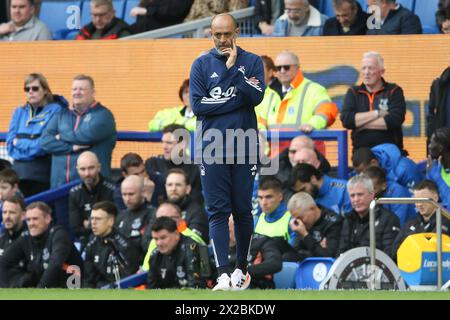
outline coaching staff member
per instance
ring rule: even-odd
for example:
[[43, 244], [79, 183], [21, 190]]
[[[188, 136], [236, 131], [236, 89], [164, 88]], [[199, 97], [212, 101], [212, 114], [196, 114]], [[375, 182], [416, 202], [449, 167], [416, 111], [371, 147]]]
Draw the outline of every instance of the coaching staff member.
[[[236, 46], [236, 39], [239, 33], [236, 21], [231, 15], [224, 13], [212, 17], [211, 28], [214, 46], [207, 54], [201, 56], [194, 61], [190, 75], [190, 98], [193, 111], [199, 121], [196, 131], [196, 161], [201, 153], [202, 160], [200, 168], [201, 178], [209, 220], [210, 237], [214, 252], [219, 276], [217, 284], [213, 290], [246, 289], [251, 281], [247, 271], [247, 255], [253, 230], [253, 222], [251, 212], [252, 207], [251, 200], [254, 177], [256, 172], [257, 140], [242, 148], [236, 148], [238, 138], [242, 138], [243, 132], [236, 134], [236, 130], [241, 129], [247, 134], [257, 136], [257, 121], [254, 109], [263, 99], [265, 89], [263, 64], [261, 58]], [[229, 242], [228, 219], [231, 212], [234, 216], [237, 245], [236, 252], [237, 256], [236, 267], [230, 278], [228, 267], [228, 246]], [[237, 136], [226, 137], [226, 129], [231, 129]], [[224, 141], [219, 148], [216, 140]], [[213, 152], [208, 153], [212, 146], [216, 147]]]

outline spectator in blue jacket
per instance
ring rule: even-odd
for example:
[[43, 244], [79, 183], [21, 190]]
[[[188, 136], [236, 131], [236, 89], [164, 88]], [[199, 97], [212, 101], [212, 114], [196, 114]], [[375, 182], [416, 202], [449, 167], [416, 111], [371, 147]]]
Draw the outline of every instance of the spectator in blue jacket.
[[[346, 187], [347, 181], [345, 180], [332, 178], [324, 174], [312, 165], [305, 163], [299, 163], [293, 168], [289, 182], [290, 190], [285, 194], [285, 199], [289, 199], [292, 193], [302, 192], [307, 192], [312, 196], [317, 204], [334, 212], [341, 215], [350, 212], [352, 209], [350, 199]], [[290, 196], [288, 192], [291, 192]]]
[[[374, 188], [375, 198], [410, 198], [411, 195], [408, 189], [395, 182], [396, 181], [387, 180], [385, 171], [383, 168], [376, 166], [369, 166], [364, 172], [372, 181]], [[398, 204], [383, 204], [382, 206], [393, 213], [399, 218], [401, 227], [407, 222], [412, 219], [417, 218], [417, 214], [415, 208], [413, 204]]]
[[67, 109], [68, 103], [64, 97], [57, 95], [53, 95], [46, 78], [41, 73], [31, 73], [25, 78], [24, 86], [27, 102], [16, 109], [10, 122], [9, 129], [6, 140], [8, 153], [14, 160], [13, 168], [19, 176], [20, 182], [19, 187], [25, 197], [27, 197], [48, 190], [50, 185], [51, 155], [44, 151], [41, 147], [42, 134], [52, 117], [63, 108]]
[[89, 150], [96, 154], [101, 164], [101, 175], [106, 178], [110, 177], [112, 152], [115, 145], [117, 136], [115, 120], [113, 114], [105, 107], [95, 100], [95, 87], [93, 79], [89, 76], [85, 75], [78, 75], [73, 79], [72, 88], [73, 109], [64, 109], [54, 117], [50, 121], [42, 136], [41, 147], [47, 152], [52, 154], [51, 181], [51, 189], [60, 186], [78, 178], [76, 167], [78, 157], [84, 150]]
[[308, 0], [284, 0], [285, 13], [276, 20], [273, 33], [274, 36], [321, 36], [324, 24], [328, 17], [322, 14], [315, 8], [309, 4]]
[[380, 12], [380, 16], [377, 18], [377, 11], [374, 12], [375, 18], [376, 19], [368, 20], [368, 28], [367, 35], [382, 35], [405, 34], [422, 34], [423, 32], [421, 22], [419, 17], [408, 9], [399, 4], [394, 0], [367, 0], [368, 7], [375, 6], [379, 7]]
[[407, 188], [410, 189], [416, 184], [423, 180], [423, 176], [418, 166], [410, 159], [401, 155], [399, 148], [393, 144], [386, 143], [378, 145], [370, 149], [368, 148], [360, 148], [355, 151], [352, 158], [353, 167], [357, 173], [360, 173], [370, 166], [373, 165], [382, 167], [386, 172], [387, 180], [394, 181]]

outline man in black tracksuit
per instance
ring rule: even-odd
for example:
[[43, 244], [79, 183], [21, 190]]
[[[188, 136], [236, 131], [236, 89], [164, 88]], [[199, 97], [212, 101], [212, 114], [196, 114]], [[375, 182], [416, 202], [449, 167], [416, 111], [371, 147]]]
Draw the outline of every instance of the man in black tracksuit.
[[89, 223], [89, 219], [93, 205], [98, 202], [103, 201], [113, 201], [114, 184], [100, 175], [101, 168], [97, 157], [93, 152], [87, 151], [81, 154], [77, 160], [77, 171], [82, 183], [71, 188], [69, 195], [69, 214], [71, 230], [74, 235], [78, 237], [81, 243], [81, 247], [84, 248], [89, 240], [89, 238], [92, 233]]
[[[185, 287], [198, 288], [206, 288], [206, 278], [201, 275], [200, 260], [198, 253], [194, 248], [198, 245], [189, 238], [185, 237], [178, 232], [176, 222], [172, 219], [168, 217], [161, 217], [156, 219], [152, 227], [152, 238], [155, 240], [157, 247], [151, 255], [149, 260], [150, 268], [148, 275], [147, 288], [152, 289], [181, 288]], [[204, 262], [209, 264], [209, 259]]]
[[116, 282], [116, 278], [115, 271], [117, 271], [121, 279], [134, 273], [138, 270], [139, 264], [138, 253], [134, 246], [114, 228], [114, 224], [117, 214], [117, 210], [114, 204], [108, 201], [104, 201], [95, 204], [92, 210], [91, 219], [92, 229], [94, 236], [88, 244], [86, 248], [86, 256], [84, 264], [85, 268], [85, 276], [83, 280], [83, 287], [98, 288]]
[[182, 211], [182, 218], [186, 221], [187, 225], [190, 229], [198, 234], [203, 238], [205, 242], [208, 242], [208, 217], [203, 205], [191, 197], [191, 187], [189, 183], [187, 174], [182, 169], [171, 169], [168, 173], [165, 186], [167, 195], [169, 202], [173, 203], [179, 206]]
[[131, 175], [124, 179], [121, 186], [122, 196], [127, 209], [121, 212], [117, 218], [115, 225], [118, 231], [135, 247], [139, 254], [138, 264], [141, 264], [149, 244], [149, 240], [144, 238], [143, 236], [147, 227], [152, 225], [155, 219], [155, 208], [150, 205], [145, 199], [142, 193], [144, 187], [143, 178], [135, 175]]
[[[347, 185], [347, 189], [349, 194], [353, 209], [345, 218], [342, 227], [339, 248], [339, 253], [343, 253], [348, 250], [358, 247], [366, 246], [370, 246], [369, 223], [369, 206], [375, 195], [372, 181], [366, 174], [361, 174], [350, 179]], [[400, 222], [398, 216], [378, 205], [375, 211], [375, 226], [376, 248], [383, 251], [391, 257], [393, 243], [400, 229]]]
[[176, 168], [181, 169], [186, 172], [189, 178], [189, 183], [191, 186], [191, 197], [197, 201], [203, 203], [202, 187], [200, 177], [200, 171], [197, 165], [193, 164], [186, 154], [186, 147], [182, 147], [182, 154], [180, 155], [182, 160], [180, 164], [175, 164], [172, 158], [173, 150], [181, 146], [181, 140], [177, 141], [174, 134], [175, 130], [186, 130], [184, 126], [176, 124], [171, 124], [163, 128], [162, 135], [163, 154], [148, 158], [145, 163], [146, 172], [160, 174], [165, 180], [169, 171], [170, 170]]
[[332, 211], [326, 209], [317, 205], [311, 195], [305, 192], [300, 192], [293, 195], [288, 202], [288, 209], [293, 218], [290, 222], [290, 227], [295, 233], [295, 237], [293, 240], [293, 246], [297, 253], [296, 260], [301, 261], [310, 257], [332, 257], [336, 256], [339, 246], [340, 235], [342, 224], [342, 218]]
[[[51, 226], [51, 208], [46, 204], [42, 202], [34, 202], [29, 205], [26, 210], [29, 231], [15, 241], [4, 254], [0, 261], [0, 287], [36, 287], [40, 288], [67, 287], [66, 281], [70, 274], [66, 273], [69, 266], [77, 266], [83, 275], [82, 267], [83, 263], [79, 253], [70, 240], [69, 235], [62, 226]], [[14, 272], [14, 280], [10, 281], [11, 272]]]
[[[433, 205], [426, 203], [417, 203], [416, 208], [419, 213], [418, 217], [407, 222], [401, 229], [394, 242], [392, 250], [392, 255], [396, 261], [398, 248], [408, 236], [419, 233], [436, 233], [436, 210]], [[425, 180], [413, 187], [413, 198], [428, 198], [438, 202], [439, 200], [439, 191], [434, 181], [430, 180]], [[442, 217], [442, 234], [450, 235], [450, 220], [443, 216]]]
[[25, 216], [25, 205], [22, 196], [16, 195], [12, 195], [14, 196], [4, 199], [2, 209], [2, 217], [3, 229], [0, 235], [0, 257], [3, 256], [4, 252], [22, 235], [27, 231], [27, 227], [24, 222]]
[[430, 140], [433, 133], [438, 129], [442, 127], [450, 127], [450, 67], [447, 67], [443, 72], [439, 78], [435, 79], [432, 83], [430, 90], [429, 99], [426, 130], [427, 140], [427, 145], [429, 145]]
[[361, 72], [363, 77], [363, 83], [359, 86], [354, 86], [348, 89], [345, 98], [340, 118], [344, 128], [352, 130], [351, 137], [352, 138], [353, 150], [363, 147], [371, 148], [377, 145], [385, 143], [391, 143], [397, 145], [404, 155], [402, 125], [405, 119], [406, 108], [406, 104], [402, 88], [395, 84], [386, 82], [383, 77], [385, 71], [383, 57], [375, 52], [368, 52], [363, 55]]

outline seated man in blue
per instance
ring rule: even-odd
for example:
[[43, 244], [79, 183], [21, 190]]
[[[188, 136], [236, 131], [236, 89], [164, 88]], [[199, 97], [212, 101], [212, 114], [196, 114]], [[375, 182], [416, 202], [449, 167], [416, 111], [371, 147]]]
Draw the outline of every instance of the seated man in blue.
[[[372, 181], [374, 188], [375, 198], [379, 198], [383, 197], [388, 198], [409, 198], [410, 196], [408, 189], [402, 186], [394, 181], [387, 180], [385, 170], [376, 166], [372, 166], [367, 168], [364, 172]], [[408, 221], [417, 217], [417, 213], [413, 204], [383, 204], [382, 206], [393, 213], [399, 218], [401, 227]]]
[[354, 151], [352, 158], [353, 166], [354, 170], [358, 173], [363, 172], [368, 167], [373, 165], [381, 167], [386, 171], [387, 180], [394, 181], [407, 188], [410, 189], [416, 184], [423, 180], [423, 176], [420, 171], [419, 167], [410, 159], [401, 155], [401, 151], [396, 145], [388, 143], [383, 144], [370, 148], [360, 148]]
[[310, 164], [304, 163], [300, 163], [294, 167], [291, 174], [290, 189], [285, 194], [286, 201], [288, 199], [289, 193], [306, 192], [310, 194], [318, 205], [333, 211], [338, 214], [344, 214], [352, 210], [350, 199], [347, 193], [346, 186], [347, 181], [340, 179], [332, 178], [324, 174]]
[[448, 209], [450, 208], [450, 128], [446, 127], [441, 127], [432, 136], [428, 148], [430, 157], [434, 160], [430, 169], [427, 174], [427, 179], [433, 180], [438, 187], [442, 204]]

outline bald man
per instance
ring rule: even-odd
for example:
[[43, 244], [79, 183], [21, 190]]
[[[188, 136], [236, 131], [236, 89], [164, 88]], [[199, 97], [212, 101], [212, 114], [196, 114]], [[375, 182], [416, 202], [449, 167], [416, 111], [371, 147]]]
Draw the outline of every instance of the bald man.
[[114, 184], [110, 181], [104, 178], [100, 173], [101, 169], [101, 165], [95, 153], [89, 151], [85, 151], [78, 156], [76, 168], [78, 175], [82, 182], [71, 189], [69, 195], [69, 221], [72, 234], [79, 239], [82, 249], [86, 245], [92, 232], [91, 229], [89, 219], [93, 205], [100, 201], [113, 201]]
[[143, 178], [136, 175], [130, 175], [123, 180], [121, 187], [122, 196], [126, 209], [121, 212], [118, 217], [115, 224], [118, 231], [127, 238], [130, 242], [139, 252], [139, 264], [143, 263], [142, 262], [149, 243], [143, 237], [145, 231], [148, 225], [152, 225], [155, 219], [155, 209], [146, 199], [144, 195], [145, 191]]
[[289, 179], [291, 171], [294, 166], [299, 163], [297, 153], [304, 149], [310, 149], [314, 151], [316, 155], [319, 160], [320, 164], [318, 168], [321, 172], [326, 173], [330, 172], [330, 165], [328, 161], [320, 152], [315, 149], [315, 145], [312, 139], [305, 135], [301, 135], [296, 137], [292, 139], [288, 149], [286, 149], [278, 155], [279, 156], [271, 161], [279, 161], [279, 170], [276, 176], [283, 184], [286, 188], [286, 184]]
[[[258, 144], [257, 121], [254, 108], [263, 100], [265, 89], [263, 64], [260, 57], [239, 47], [236, 40], [240, 31], [235, 19], [228, 13], [215, 15], [211, 23], [212, 37], [214, 45], [210, 52], [196, 59], [192, 66], [190, 76], [190, 98], [193, 111], [201, 125], [196, 131], [196, 161], [201, 162], [201, 178], [210, 225], [210, 236], [219, 276], [215, 290], [245, 290], [250, 283], [250, 276], [247, 272], [247, 256], [253, 231], [252, 206], [252, 196], [254, 180], [258, 166]], [[234, 218], [237, 247], [237, 259], [235, 271], [229, 269], [228, 248], [229, 241], [228, 220], [231, 212]], [[211, 134], [215, 136], [214, 144], [210, 138]], [[217, 143], [218, 139], [224, 143]]]

